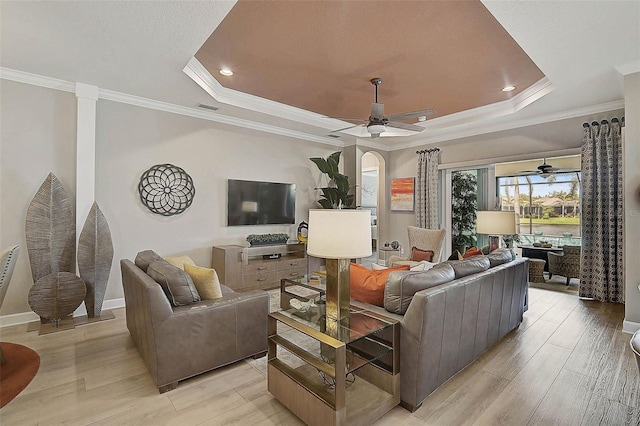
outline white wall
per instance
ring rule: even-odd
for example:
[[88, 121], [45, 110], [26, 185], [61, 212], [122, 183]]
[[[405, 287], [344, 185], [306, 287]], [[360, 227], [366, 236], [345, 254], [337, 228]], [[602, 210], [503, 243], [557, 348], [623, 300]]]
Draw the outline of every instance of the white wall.
[[[334, 147], [252, 131], [209, 121], [99, 99], [97, 107], [96, 134], [96, 199], [109, 223], [114, 244], [114, 260], [105, 301], [123, 298], [120, 274], [119, 260], [123, 258], [133, 259], [139, 250], [152, 249], [163, 255], [189, 254], [199, 265], [208, 266], [211, 261], [211, 246], [218, 244], [242, 244], [249, 233], [285, 232], [294, 237], [298, 222], [309, 219], [307, 211], [319, 195], [312, 189], [319, 185], [320, 174], [308, 157], [326, 156], [335, 151]], [[2, 308], [2, 316], [30, 312], [27, 302], [28, 292], [33, 283], [28, 265], [24, 233], [24, 223], [27, 207], [42, 181], [51, 170], [60, 178], [70, 195], [74, 196], [75, 180], [76, 101], [74, 94], [2, 80], [1, 106], [2, 110], [1, 186], [0, 248], [16, 242], [24, 248]], [[228, 178], [297, 183], [296, 225], [226, 227], [226, 182]], [[165, 217], [151, 213], [139, 201], [137, 186], [141, 174], [152, 165], [169, 162], [184, 168], [194, 180], [196, 193], [193, 204], [181, 215]]]
[[21, 252], [0, 313], [4, 315], [30, 311], [27, 300], [29, 290], [33, 284], [28, 258], [24, 231], [27, 208], [38, 189], [49, 173], [53, 172], [60, 180], [70, 198], [74, 201], [75, 193], [75, 182], [76, 100], [74, 93], [62, 92], [0, 79], [0, 121], [0, 183], [0, 247], [4, 248], [16, 244], [21, 245]]
[[624, 194], [625, 212], [624, 224], [625, 232], [624, 278], [626, 289], [625, 302], [625, 331], [634, 331], [640, 327], [640, 293], [637, 288], [640, 283], [640, 262], [638, 262], [637, 245], [640, 240], [640, 169], [638, 165], [640, 158], [640, 101], [640, 72], [625, 76], [624, 80], [626, 121], [625, 134]]

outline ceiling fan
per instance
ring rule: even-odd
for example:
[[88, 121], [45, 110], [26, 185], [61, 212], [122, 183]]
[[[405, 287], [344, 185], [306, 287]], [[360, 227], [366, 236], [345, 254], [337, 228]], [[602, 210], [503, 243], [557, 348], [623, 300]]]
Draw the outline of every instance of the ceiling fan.
[[[378, 87], [382, 82], [382, 78], [374, 78], [369, 81], [375, 88], [375, 101], [372, 105], [371, 109], [371, 113], [368, 119], [358, 119], [331, 117], [342, 120], [366, 123], [366, 127], [372, 138], [378, 138], [380, 134], [385, 132], [387, 127], [397, 128], [411, 131], [420, 132], [424, 130], [424, 127], [405, 123], [398, 121], [416, 117], [421, 121], [425, 121], [427, 116], [436, 114], [435, 109], [426, 109], [426, 110], [395, 114], [384, 117], [384, 104], [378, 102]], [[340, 132], [349, 129], [360, 126], [360, 124], [356, 124], [351, 126], [333, 131], [332, 133]]]
[[519, 172], [518, 175], [529, 175], [535, 173], [543, 178], [547, 178], [553, 174], [560, 172], [571, 172], [576, 170], [570, 169], [561, 169], [554, 167], [546, 162], [546, 158], [543, 158], [543, 163], [538, 166], [536, 170], [528, 170]]

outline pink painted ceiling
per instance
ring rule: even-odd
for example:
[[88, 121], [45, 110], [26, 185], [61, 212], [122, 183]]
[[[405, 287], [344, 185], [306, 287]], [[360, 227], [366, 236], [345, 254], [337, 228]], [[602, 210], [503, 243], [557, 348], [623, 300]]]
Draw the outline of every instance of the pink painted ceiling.
[[[369, 116], [374, 90], [369, 80], [378, 76], [384, 80], [379, 89], [379, 103], [385, 103], [385, 115], [434, 108], [438, 117], [502, 101], [514, 96], [544, 77], [543, 73], [479, 1], [258, 1], [240, 0], [197, 52], [196, 57], [219, 82], [225, 87], [328, 116], [352, 118], [365, 118]], [[230, 78], [219, 74], [220, 68], [230, 68], [235, 73]], [[517, 86], [514, 91], [504, 93], [501, 89], [507, 85]]]

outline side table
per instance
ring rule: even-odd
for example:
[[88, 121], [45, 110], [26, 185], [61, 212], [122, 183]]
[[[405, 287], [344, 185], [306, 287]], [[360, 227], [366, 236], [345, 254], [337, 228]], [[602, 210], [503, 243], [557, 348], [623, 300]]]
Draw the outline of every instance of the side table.
[[387, 246], [385, 246], [380, 248], [379, 255], [379, 263], [382, 262], [381, 265], [384, 266], [390, 266], [392, 265], [388, 265], [388, 260], [390, 256], [395, 255], [399, 255], [400, 251], [399, 248], [394, 248]]
[[[369, 425], [400, 403], [400, 367], [399, 363], [400, 325], [397, 321], [372, 312], [362, 310], [358, 311], [353, 307], [349, 317], [340, 322], [328, 319], [315, 308], [305, 312], [292, 309], [269, 313], [268, 374], [268, 391], [304, 422], [310, 425], [326, 426], [335, 425]], [[289, 327], [278, 327], [279, 322]], [[287, 357], [282, 350], [289, 352]]]
[[545, 268], [546, 261], [541, 259], [531, 258], [529, 260], [529, 282], [540, 283], [546, 283], [543, 273]]

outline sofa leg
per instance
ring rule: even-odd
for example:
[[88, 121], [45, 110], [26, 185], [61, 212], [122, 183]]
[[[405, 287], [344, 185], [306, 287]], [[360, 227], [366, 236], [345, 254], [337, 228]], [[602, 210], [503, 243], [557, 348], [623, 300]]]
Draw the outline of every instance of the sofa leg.
[[400, 406], [409, 411], [413, 413], [414, 412], [422, 406], [422, 403], [417, 406], [412, 406], [414, 405], [405, 402], [401, 400], [400, 402]]
[[176, 389], [178, 385], [178, 383], [177, 381], [160, 387], [158, 389], [160, 394]]
[[252, 356], [251, 357], [251, 358], [256, 359], [258, 359], [266, 355], [267, 353], [267, 351], [266, 351], [259, 353]]

